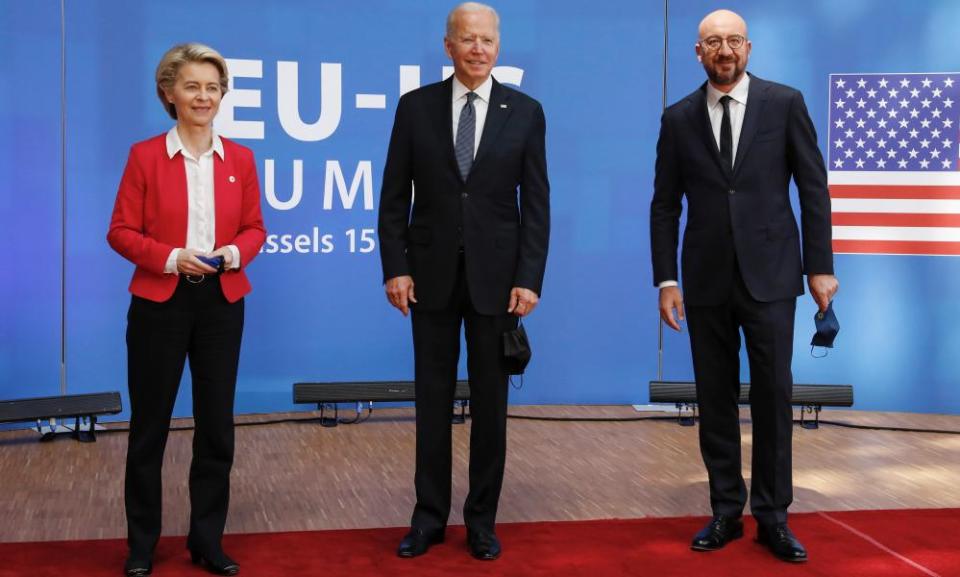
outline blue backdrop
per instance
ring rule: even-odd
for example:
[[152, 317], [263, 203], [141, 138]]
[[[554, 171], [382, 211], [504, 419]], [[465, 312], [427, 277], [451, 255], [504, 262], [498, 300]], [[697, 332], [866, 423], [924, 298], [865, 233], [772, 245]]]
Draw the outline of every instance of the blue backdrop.
[[0, 284], [0, 398], [58, 394], [60, 366], [61, 220], [61, 42], [60, 2], [28, 3], [0, 0], [0, 119], [0, 175], [0, 210], [5, 222], [0, 229], [0, 242], [4, 255]]
[[[66, 0], [66, 338], [69, 393], [125, 388], [125, 314], [131, 265], [112, 252], [103, 240], [129, 144], [167, 130], [171, 125], [156, 97], [152, 73], [162, 53], [174, 43], [197, 40], [215, 47], [230, 60], [234, 88], [224, 101], [216, 126], [256, 152], [270, 240], [252, 268], [237, 404], [241, 413], [291, 409], [291, 384], [299, 380], [413, 379], [409, 321], [387, 305], [382, 292], [377, 251], [365, 239], [374, 238], [379, 186], [395, 105], [402, 92], [444, 76], [443, 31], [450, 2], [285, 2], [233, 1], [134, 3], [117, 0]], [[497, 76], [542, 101], [548, 118], [548, 158], [552, 187], [553, 233], [542, 305], [527, 324], [536, 353], [521, 390], [512, 392], [513, 403], [635, 403], [647, 400], [646, 382], [657, 376], [657, 292], [651, 285], [647, 221], [664, 73], [664, 7], [662, 1], [540, 2], [530, 0], [500, 4], [502, 46]], [[0, 202], [10, 224], [0, 234], [11, 258], [0, 287], [0, 399], [58, 393], [60, 321], [60, 1], [2, 1], [0, 74], [11, 81], [0, 87], [0, 121], [8, 137], [0, 140], [0, 164], [5, 175]], [[815, 360], [808, 356], [814, 306], [807, 296], [798, 305], [795, 380], [807, 383], [853, 383], [861, 409], [960, 413], [960, 391], [949, 354], [960, 350], [960, 259], [953, 257], [840, 256], [836, 260], [842, 288], [835, 305], [843, 328], [830, 357]], [[882, 12], [868, 2], [790, 1], [729, 1], [748, 21], [754, 49], [750, 68], [755, 74], [802, 89], [825, 150], [830, 72], [951, 71], [957, 46], [946, 22], [956, 22], [960, 12], [951, 0], [929, 1], [922, 12], [909, 2], [893, 2]], [[671, 103], [697, 87], [705, 77], [693, 54], [697, 23], [715, 4], [691, 0], [670, 3], [666, 93]], [[693, 379], [686, 334], [667, 334], [664, 378]], [[189, 377], [185, 377], [176, 413], [189, 414]], [[873, 30], [901, 30], [878, 39]]]

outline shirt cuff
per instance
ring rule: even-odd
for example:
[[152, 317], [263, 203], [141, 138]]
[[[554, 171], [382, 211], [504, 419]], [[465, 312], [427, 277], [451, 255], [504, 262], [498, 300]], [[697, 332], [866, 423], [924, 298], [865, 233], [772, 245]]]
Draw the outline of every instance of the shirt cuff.
[[678, 282], [674, 280], [666, 280], [664, 281], [663, 281], [657, 285], [659, 289], [678, 286]]
[[227, 268], [232, 269], [240, 269], [240, 255], [238, 247], [234, 245], [225, 245], [231, 251], [232, 257], [231, 265]]
[[166, 262], [164, 269], [164, 274], [178, 274], [177, 265], [177, 261], [179, 253], [181, 249], [176, 248], [171, 251]]

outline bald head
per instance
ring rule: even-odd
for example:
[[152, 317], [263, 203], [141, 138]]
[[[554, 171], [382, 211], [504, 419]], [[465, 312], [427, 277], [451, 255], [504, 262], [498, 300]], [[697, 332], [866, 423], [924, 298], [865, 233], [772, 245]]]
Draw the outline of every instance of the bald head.
[[449, 39], [455, 32], [460, 18], [469, 13], [476, 13], [481, 12], [489, 14], [493, 18], [498, 34], [499, 32], [499, 16], [495, 9], [488, 5], [477, 2], [464, 2], [453, 8], [448, 15], [446, 29], [446, 35]]
[[751, 43], [747, 38], [747, 25], [743, 18], [730, 10], [717, 10], [707, 15], [700, 23], [698, 41], [695, 48], [698, 59], [702, 64], [710, 82], [715, 88], [727, 93], [734, 88], [744, 75], [752, 47]]
[[747, 26], [745, 20], [738, 14], [729, 10], [721, 9], [710, 13], [701, 21], [698, 28], [699, 38], [701, 40], [711, 36], [718, 35], [724, 37], [731, 34], [738, 34], [747, 38]]

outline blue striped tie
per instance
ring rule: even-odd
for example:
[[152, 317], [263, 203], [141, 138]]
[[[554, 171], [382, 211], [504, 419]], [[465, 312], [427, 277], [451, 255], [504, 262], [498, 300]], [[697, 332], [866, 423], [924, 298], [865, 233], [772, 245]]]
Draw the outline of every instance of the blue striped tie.
[[478, 94], [472, 92], [467, 92], [467, 102], [461, 111], [458, 123], [457, 134], [455, 145], [455, 154], [460, 173], [463, 180], [467, 180], [474, 158], [475, 132], [475, 111], [473, 103]]

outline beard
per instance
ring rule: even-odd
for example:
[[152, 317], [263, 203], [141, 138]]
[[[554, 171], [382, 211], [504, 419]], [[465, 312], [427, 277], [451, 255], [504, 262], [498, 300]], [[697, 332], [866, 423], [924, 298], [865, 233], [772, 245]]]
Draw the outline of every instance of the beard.
[[[708, 77], [713, 84], [723, 86], [735, 84], [742, 76], [744, 71], [739, 58], [715, 62], [704, 62], [703, 65]], [[729, 71], [720, 71], [719, 64], [733, 63], [733, 69]]]

